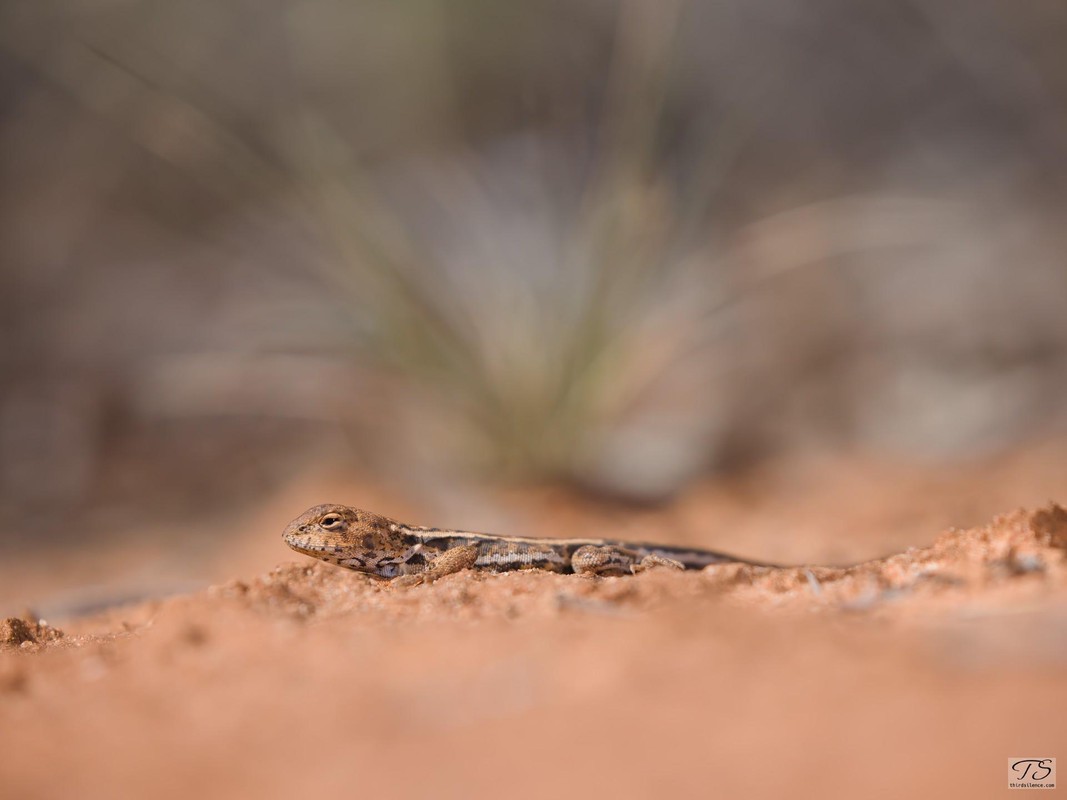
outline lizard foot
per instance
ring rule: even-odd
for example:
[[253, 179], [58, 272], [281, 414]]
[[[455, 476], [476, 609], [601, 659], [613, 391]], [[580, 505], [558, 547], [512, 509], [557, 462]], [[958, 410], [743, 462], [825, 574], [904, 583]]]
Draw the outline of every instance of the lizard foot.
[[649, 554], [643, 558], [640, 562], [631, 566], [631, 570], [633, 574], [638, 574], [654, 568], [667, 568], [677, 570], [685, 570], [685, 565], [676, 560], [653, 554]]

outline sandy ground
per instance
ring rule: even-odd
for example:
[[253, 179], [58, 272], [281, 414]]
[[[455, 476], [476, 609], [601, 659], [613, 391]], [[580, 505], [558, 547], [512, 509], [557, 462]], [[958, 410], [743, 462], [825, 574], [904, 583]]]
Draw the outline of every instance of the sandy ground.
[[[844, 548], [869, 551], [925, 536], [925, 544], [849, 568], [756, 568], [725, 565], [687, 574], [658, 569], [636, 577], [591, 579], [536, 573], [451, 575], [433, 585], [402, 589], [310, 560], [290, 561], [256, 576], [223, 581], [203, 590], [53, 623], [63, 632], [32, 619], [0, 624], [0, 797], [24, 798], [612, 796], [762, 797], [993, 797], [1006, 795], [1009, 758], [1067, 756], [1067, 512], [1054, 505], [1006, 514], [967, 530], [917, 530], [914, 514], [878, 515], [874, 501], [852, 504], [883, 522]], [[643, 535], [670, 514], [674, 542], [693, 539], [687, 519], [716, 504], [720, 518], [731, 518], [710, 488], [664, 512], [599, 512], [615, 533]], [[771, 558], [775, 540], [741, 528], [747, 555]], [[551, 514], [550, 528], [594, 516], [597, 510], [572, 504]], [[839, 526], [825, 501], [796, 524]], [[793, 543], [833, 555], [838, 537]], [[273, 531], [270, 556], [286, 558]], [[909, 496], [906, 482], [882, 493]], [[840, 515], [860, 529], [856, 513]]]

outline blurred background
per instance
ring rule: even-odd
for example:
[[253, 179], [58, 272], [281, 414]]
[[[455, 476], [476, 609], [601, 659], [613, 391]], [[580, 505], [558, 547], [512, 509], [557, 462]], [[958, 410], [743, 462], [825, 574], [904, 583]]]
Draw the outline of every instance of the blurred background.
[[[804, 526], [749, 535], [739, 520], [809, 495], [812, 463], [837, 465], [822, 498], [863, 506], [846, 481], [861, 473], [880, 489], [912, 540], [929, 541], [931, 529], [910, 523], [945, 492], [956, 500], [938, 524], [977, 523], [989, 503], [1043, 502], [1064, 477], [1067, 373], [1067, 8], [1055, 1], [841, 0], [555, 0], [505, 4], [473, 0], [185, 0], [40, 0], [0, 3], [0, 572], [7, 596], [37, 592], [22, 581], [37, 570], [77, 586], [99, 579], [98, 553], [153, 551], [138, 573], [146, 586], [179, 561], [181, 581], [212, 573], [201, 566], [240, 534], [261, 543], [264, 565], [287, 558], [277, 534], [305, 505], [330, 500], [437, 515], [412, 522], [564, 534], [510, 518], [498, 499], [525, 485], [601, 514], [658, 513], [702, 492], [732, 506], [733, 534], [716, 536], [712, 505], [676, 536], [782, 557], [844, 554], [840, 548], [804, 549]], [[857, 519], [826, 503], [811, 506], [811, 527], [846, 537], [831, 521]], [[964, 476], [939, 496], [932, 479]]]

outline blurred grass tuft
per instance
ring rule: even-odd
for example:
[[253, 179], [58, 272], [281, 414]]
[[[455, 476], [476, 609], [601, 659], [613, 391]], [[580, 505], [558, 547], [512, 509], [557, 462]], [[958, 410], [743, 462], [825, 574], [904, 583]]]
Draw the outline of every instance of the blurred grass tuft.
[[[340, 3], [335, 0], [88, 3], [83, 0], [0, 6], [0, 59], [5, 97], [0, 379], [0, 498], [74, 502], [99, 494], [105, 462], [124, 437], [159, 437], [163, 463], [184, 464], [175, 427], [201, 430], [205, 438], [273, 441], [263, 428], [286, 427], [283, 441], [345, 439], [360, 460], [402, 471], [426, 461], [438, 476], [464, 472], [572, 482], [636, 499], [663, 499], [705, 470], [776, 448], [849, 444], [893, 449], [913, 455], [961, 456], [1016, 439], [1059, 415], [1067, 372], [1061, 216], [1067, 202], [1064, 16], [1043, 5], [1021, 13], [1001, 0], [984, 0], [962, 15], [935, 1], [776, 0], [768, 5], [710, 0], [559, 0], [508, 6], [476, 0]], [[284, 448], [261, 462], [280, 471], [297, 460]]]

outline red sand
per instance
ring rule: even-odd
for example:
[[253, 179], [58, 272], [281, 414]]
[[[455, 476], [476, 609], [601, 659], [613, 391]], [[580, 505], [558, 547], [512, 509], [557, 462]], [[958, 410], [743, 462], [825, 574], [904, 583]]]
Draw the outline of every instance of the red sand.
[[400, 589], [314, 561], [287, 564], [255, 579], [230, 582], [195, 594], [120, 609], [65, 625], [65, 633], [9, 621], [0, 633], [0, 795], [6, 798], [480, 796], [991, 797], [1006, 793], [1008, 757], [1067, 755], [1067, 511], [1051, 508], [1002, 516], [986, 527], [942, 534], [932, 545], [845, 569], [717, 567], [689, 574], [660, 569], [632, 578], [587, 579], [541, 573], [454, 574], [430, 586]]

